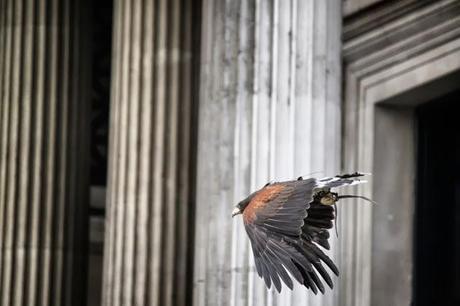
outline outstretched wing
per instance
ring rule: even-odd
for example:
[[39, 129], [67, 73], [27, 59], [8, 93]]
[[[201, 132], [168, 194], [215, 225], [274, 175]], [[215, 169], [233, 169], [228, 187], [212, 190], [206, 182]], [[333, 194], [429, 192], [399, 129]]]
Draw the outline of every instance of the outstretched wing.
[[316, 293], [318, 289], [324, 293], [324, 286], [318, 276], [318, 272], [332, 289], [332, 280], [324, 268], [322, 262], [326, 263], [334, 273], [338, 275], [338, 270], [331, 260], [309, 239], [303, 233], [304, 220], [307, 216], [307, 211], [313, 198], [314, 189], [318, 187], [319, 181], [311, 179], [271, 184], [265, 187], [256, 194], [243, 212], [243, 217], [246, 230], [250, 239], [254, 255], [257, 272], [262, 277], [269, 288], [273, 284], [280, 293], [281, 289], [281, 279], [289, 288], [293, 289], [293, 283], [287, 271], [300, 283], [311, 289]]

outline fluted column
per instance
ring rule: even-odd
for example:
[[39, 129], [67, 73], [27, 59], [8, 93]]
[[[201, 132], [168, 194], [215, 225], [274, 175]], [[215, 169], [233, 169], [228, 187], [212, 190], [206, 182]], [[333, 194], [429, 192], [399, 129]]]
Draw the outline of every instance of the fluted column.
[[[194, 282], [194, 305], [339, 305], [340, 288], [315, 297], [303, 287], [296, 286], [293, 293], [285, 286], [281, 294], [266, 290], [264, 282], [257, 276], [248, 239], [241, 218], [230, 216], [233, 206], [250, 193], [270, 181], [294, 179], [301, 175], [327, 176], [340, 171], [340, 127], [341, 123], [340, 72], [341, 1], [337, 0], [246, 0], [242, 1], [220, 0], [205, 0], [203, 8], [198, 150], [195, 265]], [[328, 252], [341, 267], [335, 236], [332, 232], [332, 251]], [[338, 288], [340, 283], [335, 277], [334, 282]]]
[[88, 32], [84, 27], [84, 1], [32, 0], [2, 0], [0, 4], [0, 305], [85, 305], [86, 275], [88, 182], [87, 177], [89, 167], [88, 148], [88, 98], [85, 94], [88, 82], [86, 71], [84, 34]]
[[108, 206], [104, 260], [103, 305], [109, 306], [148, 305], [189, 305], [187, 300], [188, 288], [193, 284], [188, 280], [187, 259], [190, 254], [187, 245], [192, 233], [188, 221], [193, 212], [189, 208], [193, 200], [191, 178], [193, 169], [191, 143], [193, 136], [192, 122], [194, 114], [192, 87], [192, 34], [196, 23], [192, 23], [192, 11], [195, 1], [181, 0], [115, 0], [114, 15], [114, 33], [109, 161]]

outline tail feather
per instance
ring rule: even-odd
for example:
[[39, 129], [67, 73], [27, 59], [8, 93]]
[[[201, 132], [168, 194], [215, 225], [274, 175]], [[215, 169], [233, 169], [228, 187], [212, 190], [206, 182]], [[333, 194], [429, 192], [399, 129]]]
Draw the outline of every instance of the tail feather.
[[316, 187], [320, 189], [323, 188], [335, 188], [345, 186], [351, 186], [366, 183], [368, 181], [359, 179], [359, 177], [370, 175], [369, 173], [354, 172], [356, 173], [348, 174], [338, 175], [334, 177], [327, 177], [319, 180], [318, 183], [318, 187]]

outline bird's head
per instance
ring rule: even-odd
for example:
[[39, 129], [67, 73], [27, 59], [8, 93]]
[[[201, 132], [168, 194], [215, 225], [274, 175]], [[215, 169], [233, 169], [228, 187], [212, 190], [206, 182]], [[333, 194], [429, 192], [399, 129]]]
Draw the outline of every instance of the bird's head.
[[253, 196], [254, 195], [251, 195], [237, 204], [232, 212], [232, 217], [237, 216], [235, 215], [241, 214], [243, 213], [245, 208], [247, 207], [251, 200]]

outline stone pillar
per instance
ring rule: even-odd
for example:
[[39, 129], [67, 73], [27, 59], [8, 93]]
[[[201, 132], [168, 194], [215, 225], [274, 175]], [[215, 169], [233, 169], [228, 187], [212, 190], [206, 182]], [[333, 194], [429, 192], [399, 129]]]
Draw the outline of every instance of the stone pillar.
[[2, 0], [0, 4], [0, 305], [85, 305], [86, 293], [87, 220], [89, 153], [88, 105], [87, 87], [89, 79], [85, 69], [87, 57], [82, 50], [88, 50], [82, 35], [87, 34], [83, 1], [33, 0]]
[[197, 21], [192, 22], [192, 12], [194, 1], [176, 0], [120, 0], [115, 2], [114, 13], [114, 30], [111, 110], [107, 215], [104, 258], [103, 306], [132, 305], [188, 305], [187, 296], [192, 282], [188, 279], [187, 260], [192, 253], [187, 246], [193, 232], [188, 221], [193, 212], [190, 208], [194, 198], [191, 194], [194, 164], [191, 146], [193, 135], [192, 123], [194, 119], [192, 72], [193, 29]]
[[[338, 305], [340, 290], [328, 291], [325, 296], [314, 296], [303, 287], [297, 286], [292, 293], [286, 286], [280, 295], [273, 290], [267, 291], [263, 282], [256, 273], [248, 240], [241, 218], [230, 218], [232, 208], [243, 198], [269, 181], [293, 179], [301, 175], [327, 176], [340, 172], [341, 103], [340, 88], [341, 59], [341, 1], [306, 0], [300, 1], [260, 0], [231, 1], [227, 0], [204, 0], [203, 9], [197, 179], [197, 191], [194, 286], [194, 305]], [[341, 265], [336, 246], [335, 235], [331, 233], [333, 248], [329, 254]], [[334, 278], [335, 287], [339, 287], [339, 281]]]

